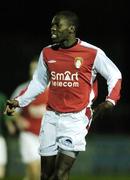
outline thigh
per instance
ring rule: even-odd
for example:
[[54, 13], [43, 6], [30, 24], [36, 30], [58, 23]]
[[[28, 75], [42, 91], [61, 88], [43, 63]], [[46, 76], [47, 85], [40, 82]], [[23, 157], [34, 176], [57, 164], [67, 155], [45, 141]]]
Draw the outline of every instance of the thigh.
[[51, 177], [53, 174], [55, 170], [55, 164], [56, 156], [41, 156], [41, 176], [42, 178]]
[[47, 111], [42, 122], [40, 133], [40, 138], [39, 136], [40, 142], [39, 154], [42, 156], [52, 156], [57, 154], [58, 150], [58, 146], [56, 141], [57, 131], [57, 124], [56, 126], [57, 121], [57, 117], [54, 115], [56, 114], [50, 111]]
[[54, 171], [57, 171], [57, 174], [62, 173], [62, 174], [69, 173], [69, 172], [73, 165], [76, 159], [76, 157], [74, 158], [62, 153], [59, 153], [57, 157], [56, 164], [56, 170]]
[[58, 131], [58, 139], [57, 137], [59, 147], [64, 150], [73, 151], [85, 151], [86, 145], [85, 136], [86, 136], [88, 132], [87, 128], [86, 128], [89, 122], [88, 118], [87, 117], [84, 112], [85, 111], [80, 111], [82, 112], [74, 113], [69, 113], [62, 116], [61, 115], [60, 123]]
[[20, 150], [22, 158], [22, 161], [25, 163], [29, 163], [36, 160], [40, 160], [40, 157], [38, 153], [39, 143], [39, 139], [37, 135], [33, 134], [30, 132], [21, 132], [20, 135]]

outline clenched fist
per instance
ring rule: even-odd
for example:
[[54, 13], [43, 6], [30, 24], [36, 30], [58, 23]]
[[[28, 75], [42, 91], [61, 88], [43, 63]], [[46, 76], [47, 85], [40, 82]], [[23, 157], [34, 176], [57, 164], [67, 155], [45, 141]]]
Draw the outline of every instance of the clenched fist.
[[114, 106], [111, 102], [107, 101], [104, 102], [100, 104], [94, 109], [93, 114], [93, 120], [98, 119], [96, 118], [101, 118], [105, 115], [104, 114], [112, 110]]
[[19, 102], [17, 100], [13, 99], [11, 100], [7, 100], [6, 107], [4, 113], [5, 115], [12, 116], [14, 115], [15, 111], [16, 108], [19, 107]]

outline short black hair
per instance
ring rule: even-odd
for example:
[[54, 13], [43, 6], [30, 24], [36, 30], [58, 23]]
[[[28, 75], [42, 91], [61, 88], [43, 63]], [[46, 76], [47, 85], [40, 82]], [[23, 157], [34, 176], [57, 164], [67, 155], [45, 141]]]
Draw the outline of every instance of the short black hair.
[[62, 16], [68, 19], [72, 24], [73, 25], [75, 26], [76, 30], [76, 32], [79, 26], [79, 18], [76, 13], [71, 11], [65, 10], [64, 10], [62, 11], [57, 12], [55, 16]]

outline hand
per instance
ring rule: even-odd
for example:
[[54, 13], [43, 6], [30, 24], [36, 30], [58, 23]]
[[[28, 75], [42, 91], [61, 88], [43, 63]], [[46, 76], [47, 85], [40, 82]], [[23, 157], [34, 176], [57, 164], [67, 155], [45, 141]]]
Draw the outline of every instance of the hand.
[[13, 99], [11, 100], [7, 100], [6, 107], [4, 113], [5, 115], [12, 116], [14, 115], [16, 107], [19, 107], [19, 102], [17, 100]]
[[93, 111], [93, 120], [94, 120], [100, 117], [101, 118], [103, 118], [104, 114], [112, 110], [114, 106], [111, 102], [107, 101], [106, 101], [102, 103], [97, 106]]

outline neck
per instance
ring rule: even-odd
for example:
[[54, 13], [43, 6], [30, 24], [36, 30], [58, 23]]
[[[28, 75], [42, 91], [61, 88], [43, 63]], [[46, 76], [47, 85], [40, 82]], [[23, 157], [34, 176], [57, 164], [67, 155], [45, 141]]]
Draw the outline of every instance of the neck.
[[73, 46], [77, 43], [77, 39], [74, 37], [72, 38], [71, 38], [60, 43], [60, 47], [63, 48], [69, 48]]

